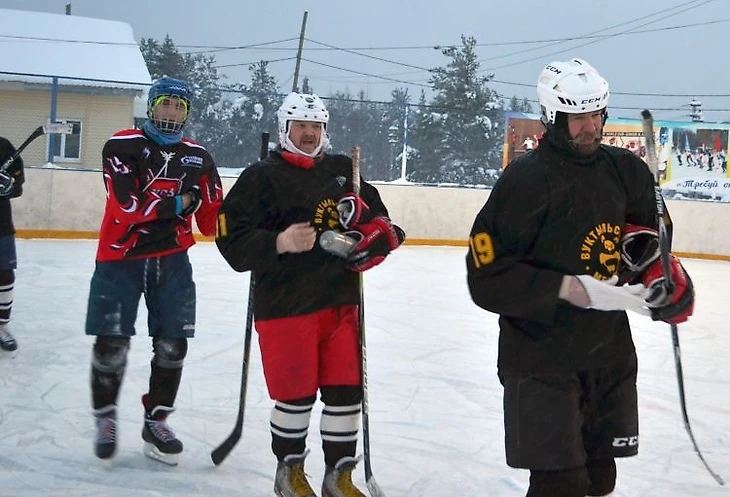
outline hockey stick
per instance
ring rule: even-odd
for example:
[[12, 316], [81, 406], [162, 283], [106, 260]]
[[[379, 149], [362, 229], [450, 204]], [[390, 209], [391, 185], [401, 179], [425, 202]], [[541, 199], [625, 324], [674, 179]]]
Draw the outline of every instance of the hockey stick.
[[[667, 295], [671, 295], [674, 290], [674, 284], [671, 279], [669, 242], [665, 218], [665, 210], [661, 190], [655, 139], [653, 128], [653, 116], [649, 110], [643, 110], [641, 114], [643, 127], [643, 132], [646, 144], [646, 152], [647, 164], [654, 177], [655, 189], [655, 197], [658, 220], [659, 247], [662, 267]], [[724, 479], [711, 469], [700, 450], [693, 434], [688, 415], [685, 394], [684, 381], [678, 332], [678, 326], [670, 323], [679, 393], [680, 404], [685, 427], [697, 455], [709, 473], [719, 485], [724, 485]]]
[[53, 133], [54, 134], [71, 134], [73, 131], [72, 124], [64, 123], [47, 123], [47, 124], [37, 127], [6, 161], [0, 166], [0, 173], [5, 172], [20, 156], [24, 149], [28, 146], [37, 138], [45, 134]]
[[[364, 304], [363, 277], [362, 273], [358, 273], [359, 297], [358, 321], [361, 356], [362, 409], [363, 441], [364, 467], [366, 483], [368, 490], [372, 497], [385, 497], [385, 495], [375, 480], [372, 471], [370, 445], [369, 410], [367, 366], [367, 355], [364, 310]], [[354, 193], [359, 195], [360, 191], [360, 151], [359, 147], [354, 147], [352, 151], [352, 175], [353, 189]]]
[[[218, 447], [211, 452], [211, 459], [216, 466], [220, 464], [230, 453], [234, 447], [239, 441], [242, 435], [248, 378], [248, 374], [249, 360], [252, 336], [253, 318], [254, 290], [255, 283], [252, 271], [250, 277], [245, 329], [244, 346], [238, 411], [236, 423], [232, 432]], [[264, 132], [261, 136], [260, 160], [266, 159], [268, 154], [269, 132]]]

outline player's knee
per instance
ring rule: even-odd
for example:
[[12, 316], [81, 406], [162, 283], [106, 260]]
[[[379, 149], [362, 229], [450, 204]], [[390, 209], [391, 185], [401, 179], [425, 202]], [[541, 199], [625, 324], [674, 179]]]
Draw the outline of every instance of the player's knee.
[[93, 355], [92, 366], [99, 371], [106, 373], [116, 373], [124, 369], [126, 362], [130, 341], [129, 337], [117, 337], [99, 336], [96, 340], [93, 349]]
[[157, 366], [168, 369], [175, 369], [182, 368], [188, 349], [188, 343], [186, 338], [153, 338], [154, 361]]
[[578, 467], [565, 470], [549, 471], [543, 471], [531, 470], [529, 490], [526, 497], [585, 497], [589, 484], [589, 480], [588, 473], [585, 467]]
[[609, 495], [615, 489], [616, 475], [616, 465], [614, 459], [589, 462], [586, 466], [590, 482], [587, 494], [589, 496], [600, 497]]
[[320, 387], [321, 397], [322, 402], [326, 405], [335, 406], [348, 406], [361, 403], [362, 397], [362, 388], [358, 385], [344, 385], [340, 386], [324, 386]]
[[4, 286], [11, 285], [15, 282], [15, 274], [14, 270], [10, 269], [0, 269], [0, 286]]

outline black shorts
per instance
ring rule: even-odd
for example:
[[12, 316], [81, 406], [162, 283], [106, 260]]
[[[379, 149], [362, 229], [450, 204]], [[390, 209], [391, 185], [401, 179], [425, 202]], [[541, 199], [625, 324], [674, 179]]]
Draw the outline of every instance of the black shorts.
[[499, 376], [504, 388], [504, 408], [505, 442], [507, 464], [512, 467], [539, 470], [556, 470], [584, 466], [588, 461], [631, 456], [638, 454], [638, 409], [636, 383], [637, 368], [635, 355], [629, 362], [607, 368], [576, 373], [527, 374], [500, 372]]

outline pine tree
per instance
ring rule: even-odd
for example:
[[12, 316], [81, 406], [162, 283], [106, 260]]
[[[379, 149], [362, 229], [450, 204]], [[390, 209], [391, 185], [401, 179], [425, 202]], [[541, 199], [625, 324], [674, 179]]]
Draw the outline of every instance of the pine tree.
[[462, 36], [462, 47], [453, 46], [441, 49], [441, 53], [452, 60], [444, 67], [433, 69], [430, 81], [433, 90], [436, 94], [431, 104], [439, 114], [442, 133], [442, 152], [440, 168], [441, 182], [476, 184], [489, 184], [491, 175], [487, 170], [499, 168], [498, 150], [501, 146], [502, 138], [501, 126], [503, 120], [502, 101], [498, 94], [490, 89], [487, 84], [492, 76], [481, 76], [475, 48], [476, 44], [475, 38]]

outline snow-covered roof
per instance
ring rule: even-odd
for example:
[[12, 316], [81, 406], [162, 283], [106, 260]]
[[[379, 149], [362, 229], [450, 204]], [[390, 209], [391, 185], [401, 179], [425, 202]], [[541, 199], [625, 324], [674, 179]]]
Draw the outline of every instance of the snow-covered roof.
[[47, 76], [59, 76], [59, 84], [114, 88], [143, 89], [151, 83], [150, 75], [133, 33], [132, 27], [128, 23], [75, 16], [5, 9], [0, 10], [0, 81], [18, 81], [36, 83], [51, 83]]

